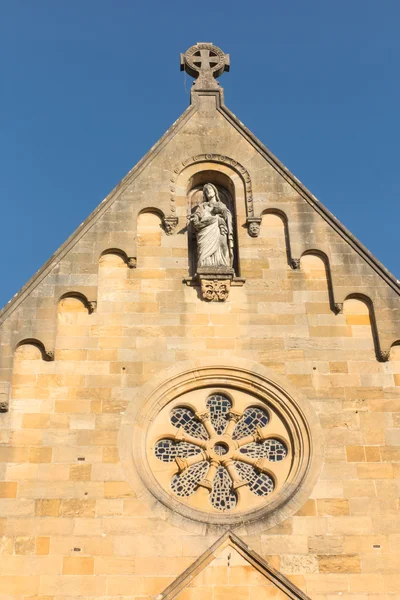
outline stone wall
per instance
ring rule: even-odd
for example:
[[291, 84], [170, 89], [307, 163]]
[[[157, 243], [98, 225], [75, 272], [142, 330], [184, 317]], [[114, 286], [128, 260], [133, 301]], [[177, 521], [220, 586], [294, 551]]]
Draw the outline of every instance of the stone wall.
[[[121, 420], [136, 390], [165, 368], [193, 358], [248, 359], [267, 367], [296, 387], [313, 405], [325, 434], [325, 460], [318, 482], [301, 510], [275, 527], [242, 538], [314, 600], [330, 600], [339, 595], [346, 600], [387, 600], [400, 592], [400, 532], [400, 353], [395, 345], [386, 363], [379, 352], [398, 339], [398, 295], [378, 274], [227, 119], [207, 98], [207, 103], [192, 107], [143, 169], [114, 192], [113, 203], [101, 211], [6, 311], [2, 329], [2, 356], [4, 395], [11, 382], [9, 413], [0, 414], [0, 551], [0, 600], [70, 600], [77, 598], [154, 598], [216, 540], [216, 535], [200, 535], [156, 517], [127, 481], [119, 460], [118, 439]], [[198, 288], [187, 286], [186, 185], [195, 169], [225, 171], [236, 187], [240, 275], [246, 279], [244, 287], [232, 287], [227, 302], [205, 302], [199, 297]], [[163, 216], [169, 214], [173, 166], [211, 148], [245, 165], [252, 179], [254, 206], [263, 219], [259, 237], [249, 237], [246, 227], [246, 195], [239, 176], [234, 176], [231, 166], [210, 160], [183, 172], [176, 184], [176, 213], [180, 222], [171, 236], [163, 228]], [[180, 599], [197, 600], [205, 595], [188, 591]], [[238, 598], [254, 600], [248, 587]], [[288, 258], [302, 258], [294, 269]], [[129, 268], [129, 257], [136, 258], [136, 268]], [[290, 235], [289, 257], [287, 227]]]

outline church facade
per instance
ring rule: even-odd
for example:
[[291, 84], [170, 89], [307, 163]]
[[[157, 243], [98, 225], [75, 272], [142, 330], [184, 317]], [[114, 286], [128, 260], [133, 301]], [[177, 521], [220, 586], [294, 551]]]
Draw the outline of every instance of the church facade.
[[189, 108], [33, 278], [0, 313], [0, 600], [265, 600], [270, 598], [312, 600], [394, 600], [400, 595], [400, 284], [227, 108], [218, 78], [229, 69], [229, 56], [213, 44], [198, 43], [181, 56], [181, 68], [194, 78]]

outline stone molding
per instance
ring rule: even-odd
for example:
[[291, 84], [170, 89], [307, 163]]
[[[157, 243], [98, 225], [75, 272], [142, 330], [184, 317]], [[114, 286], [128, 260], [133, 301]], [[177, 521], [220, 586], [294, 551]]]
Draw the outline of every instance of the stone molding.
[[[154, 157], [178, 132], [181, 128], [197, 111], [196, 105], [192, 103], [181, 116], [125, 177], [121, 181], [43, 266], [0, 311], [0, 324], [4, 322], [7, 318], [55, 266], [74, 246], [121, 194], [134, 180], [151, 161]], [[222, 98], [216, 108], [228, 121], [279, 173], [301, 196], [304, 200], [314, 208], [332, 227], [366, 262], [393, 290], [396, 294], [400, 296], [400, 285], [396, 277], [386, 269], [382, 263], [341, 223], [334, 216], [331, 212], [318, 201], [315, 197], [262, 143], [225, 105]], [[393, 341], [397, 339], [397, 333], [392, 334]], [[186, 159], [183, 163], [189, 164], [191, 159]], [[248, 212], [249, 216], [254, 216], [254, 211]], [[187, 165], [180, 165], [181, 171]], [[210, 90], [209, 94], [215, 93]]]
[[72, 290], [71, 291], [64, 293], [60, 298], [58, 302], [59, 304], [63, 300], [70, 298], [74, 298], [80, 301], [87, 310], [89, 315], [96, 311], [97, 307], [97, 300], [89, 300], [85, 294]]
[[160, 594], [156, 598], [156, 600], [172, 600], [177, 597], [179, 593], [192, 583], [194, 578], [202, 572], [219, 554], [223, 549], [229, 546], [235, 550], [251, 565], [262, 575], [292, 600], [310, 600], [310, 598], [305, 594], [286, 577], [281, 573], [275, 569], [256, 552], [249, 547], [239, 536], [235, 535], [232, 531], [228, 530], [179, 576]]
[[248, 170], [243, 165], [233, 158], [217, 153], [210, 153], [212, 152], [195, 155], [187, 158], [180, 162], [173, 170], [170, 180], [170, 204], [171, 212], [175, 213], [176, 209], [175, 202], [176, 188], [175, 184], [179, 176], [185, 168], [191, 165], [204, 162], [212, 162], [226, 165], [232, 168], [240, 177], [244, 184], [245, 194], [246, 212], [249, 217], [253, 216], [254, 212], [253, 204], [252, 185], [250, 174]]
[[41, 341], [37, 339], [30, 338], [26, 338], [19, 341], [16, 346], [15, 350], [21, 346], [26, 345], [30, 345], [35, 347], [39, 350], [41, 354], [42, 360], [49, 362], [54, 361], [55, 356], [54, 355], [54, 351], [46, 349], [45, 345]]
[[341, 238], [349, 244], [352, 248], [399, 296], [400, 294], [400, 284], [398, 279], [363, 245], [294, 175], [223, 103], [217, 109], [228, 121], [265, 159], [300, 196], [324, 219]]
[[[321, 426], [312, 406], [288, 381], [258, 363], [233, 357], [228, 362], [218, 359], [201, 359], [177, 364], [154, 377], [137, 391], [128, 408], [121, 425], [119, 437], [120, 460], [127, 479], [138, 496], [150, 507], [154, 514], [176, 525], [198, 532], [219, 532], [228, 528], [243, 527], [248, 533], [270, 528], [297, 512], [310, 495], [319, 474], [323, 459], [323, 439]], [[152, 473], [148, 462], [146, 444], [148, 427], [160, 410], [172, 400], [185, 393], [207, 387], [220, 390], [228, 387], [254, 395], [278, 412], [287, 424], [291, 433], [294, 452], [294, 457], [290, 474], [279, 494], [259, 509], [230, 515], [223, 513], [216, 515], [186, 506], [161, 487]]]
[[[153, 147], [122, 180], [115, 188], [42, 267], [0, 311], [0, 324], [10, 317], [13, 312], [30, 294], [57, 265], [82, 237], [96, 222], [162, 149], [178, 132], [197, 111], [198, 107], [193, 103]], [[400, 287], [398, 279], [393, 275], [369, 252], [367, 248], [352, 235], [305, 187], [237, 118], [224, 104], [222, 96], [217, 104], [217, 109], [224, 117], [265, 159], [299, 194], [332, 228], [371, 268], [396, 294], [400, 296]], [[378, 353], [378, 360], [386, 360], [388, 349], [400, 339], [399, 326], [394, 326], [389, 330], [382, 331], [382, 353]], [[216, 91], [208, 91], [203, 94], [213, 95]], [[378, 309], [377, 312], [378, 324], [376, 329], [380, 330]], [[131, 268], [135, 268], [135, 259], [132, 259]], [[254, 216], [254, 211], [250, 211], [250, 205], [248, 216]], [[367, 289], [367, 293], [373, 290]]]
[[[280, 414], [268, 404], [254, 395], [231, 387], [227, 391], [222, 384], [220, 389], [201, 388], [184, 393], [163, 407], [150, 425], [146, 441], [149, 466], [155, 478], [168, 493], [173, 489], [173, 496], [186, 506], [214, 515], [238, 515], [262, 508], [276, 496], [278, 496], [292, 470], [293, 460], [291, 436], [285, 422], [280, 418]], [[252, 427], [248, 420], [266, 418], [265, 424]], [[226, 416], [225, 429], [221, 425], [224, 413], [223, 403], [230, 408]], [[260, 449], [265, 448], [264, 443], [273, 445], [268, 452], [269, 457]], [[175, 457], [171, 439], [181, 449]], [[217, 400], [218, 407], [209, 408], [208, 401]], [[181, 484], [190, 493], [176, 493]], [[278, 451], [282, 458], [274, 460], [271, 455]], [[186, 416], [186, 427], [181, 420], [184, 412]], [[215, 494], [214, 485], [216, 476], [218, 490]], [[204, 463], [208, 463], [208, 471], [203, 472]], [[179, 424], [170, 420], [172, 413]], [[242, 427], [242, 434], [235, 435]], [[226, 508], [222, 510], [221, 500]], [[203, 425], [198, 431], [199, 422]], [[198, 472], [201, 476], [196, 481]]]

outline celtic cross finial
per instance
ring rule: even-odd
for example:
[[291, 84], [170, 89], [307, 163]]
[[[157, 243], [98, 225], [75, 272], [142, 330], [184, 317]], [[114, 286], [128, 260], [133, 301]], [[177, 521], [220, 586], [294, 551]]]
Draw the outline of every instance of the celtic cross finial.
[[185, 70], [189, 75], [195, 78], [194, 87], [197, 89], [218, 89], [219, 85], [216, 79], [225, 71], [229, 71], [230, 65], [229, 54], [225, 54], [221, 49], [211, 43], [197, 43], [180, 56], [180, 61], [181, 71]]

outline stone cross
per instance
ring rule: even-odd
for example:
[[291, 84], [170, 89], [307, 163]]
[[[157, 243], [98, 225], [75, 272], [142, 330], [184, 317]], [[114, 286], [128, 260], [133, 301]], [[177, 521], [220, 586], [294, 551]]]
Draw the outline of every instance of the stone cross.
[[180, 61], [181, 70], [185, 71], [191, 76], [195, 78], [194, 87], [197, 89], [215, 89], [220, 86], [216, 80], [224, 71], [229, 71], [230, 65], [229, 54], [225, 54], [221, 49], [211, 43], [198, 43], [189, 49], [183, 54], [181, 54]]

